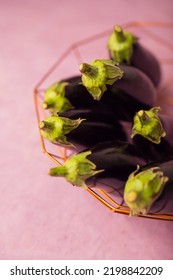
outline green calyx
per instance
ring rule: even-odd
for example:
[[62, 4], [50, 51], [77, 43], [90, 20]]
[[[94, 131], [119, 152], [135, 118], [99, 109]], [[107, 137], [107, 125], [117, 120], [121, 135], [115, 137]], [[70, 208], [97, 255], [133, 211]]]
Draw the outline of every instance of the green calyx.
[[139, 167], [138, 166], [137, 170], [130, 175], [126, 183], [124, 191], [124, 200], [127, 205], [130, 209], [130, 215], [132, 215], [147, 214], [150, 208], [156, 199], [160, 196], [163, 189], [168, 179], [159, 168], [155, 167], [156, 168], [150, 168], [144, 171], [137, 173], [139, 169]]
[[46, 117], [44, 120], [39, 123], [39, 125], [42, 137], [46, 139], [55, 144], [66, 145], [72, 145], [67, 139], [66, 135], [79, 126], [80, 124], [84, 119], [79, 119], [75, 120], [67, 119], [69, 118], [60, 117], [57, 115], [53, 115]]
[[95, 100], [100, 100], [103, 94], [106, 90], [107, 89], [106, 85], [111, 85], [119, 79], [121, 79], [123, 75], [123, 71], [117, 66], [116, 66], [114, 61], [112, 60], [96, 60], [91, 63], [92, 64], [82, 63], [80, 64], [79, 69], [82, 74], [82, 82], [83, 84], [91, 95], [92, 95]]
[[54, 176], [62, 176], [66, 178], [66, 180], [76, 186], [86, 188], [87, 186], [85, 182], [87, 179], [103, 171], [104, 170], [94, 170], [96, 169], [96, 165], [94, 163], [87, 159], [87, 156], [91, 154], [91, 153], [92, 152], [88, 151], [87, 152], [83, 152], [72, 156], [67, 159], [63, 166], [52, 168], [49, 171], [49, 175]]
[[112, 59], [113, 59], [118, 63], [122, 63], [124, 62], [130, 64], [132, 55], [133, 53], [133, 46], [135, 42], [136, 44], [137, 39], [134, 35], [129, 32], [124, 31], [120, 26], [116, 25], [114, 28], [114, 30], [109, 37], [108, 42], [108, 49], [111, 55]]
[[138, 111], [134, 117], [134, 119], [131, 136], [133, 138], [136, 134], [140, 134], [142, 136], [146, 138], [150, 141], [156, 144], [158, 144], [161, 142], [161, 138], [166, 136], [166, 134], [164, 130], [160, 119], [158, 115], [158, 113], [160, 109], [159, 107], [155, 107], [147, 111], [143, 110]]
[[44, 109], [48, 109], [51, 113], [59, 112], [63, 112], [72, 108], [74, 108], [73, 107], [70, 102], [65, 96], [65, 89], [68, 84], [67, 82], [59, 82], [50, 86], [46, 91], [44, 95], [43, 107]]

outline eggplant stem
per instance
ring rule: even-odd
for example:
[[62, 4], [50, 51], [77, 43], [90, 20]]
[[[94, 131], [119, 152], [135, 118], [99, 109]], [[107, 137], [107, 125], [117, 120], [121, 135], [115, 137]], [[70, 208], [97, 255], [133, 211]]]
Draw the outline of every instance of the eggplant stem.
[[94, 77], [97, 73], [97, 68], [89, 64], [85, 63], [81, 63], [79, 66], [79, 68], [80, 72], [90, 77]]
[[48, 107], [47, 103], [45, 101], [42, 105], [43, 109], [47, 109]]
[[123, 29], [122, 30], [121, 26], [117, 25], [114, 27], [114, 30], [116, 37], [120, 43], [121, 42], [122, 42], [126, 40], [126, 38], [124, 34]]

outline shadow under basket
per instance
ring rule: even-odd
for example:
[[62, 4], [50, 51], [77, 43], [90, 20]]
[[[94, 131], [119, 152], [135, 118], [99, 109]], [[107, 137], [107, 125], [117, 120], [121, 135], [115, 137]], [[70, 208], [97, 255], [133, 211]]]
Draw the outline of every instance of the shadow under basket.
[[[112, 31], [112, 28], [103, 32], [81, 40], [69, 46], [40, 80], [34, 88], [34, 100], [38, 125], [42, 150], [47, 156], [59, 166], [63, 164], [68, 157], [72, 154], [72, 150], [59, 146], [54, 145], [43, 139], [39, 126], [39, 122], [45, 117], [49, 115], [50, 113], [43, 109], [42, 105], [45, 91], [47, 87], [59, 80], [71, 77], [72, 76], [79, 75], [78, 69], [81, 62], [95, 60], [95, 52], [97, 49], [97, 57], [108, 57], [106, 46], [108, 37]], [[146, 44], [158, 57], [162, 67], [163, 77], [161, 84], [157, 90], [158, 96], [157, 107], [161, 104], [162, 112], [173, 116], [173, 109], [172, 111], [173, 99], [171, 93], [173, 86], [173, 61], [173, 45], [171, 39], [171, 34], [173, 27], [173, 22], [129, 22], [122, 25], [123, 28], [134, 33], [134, 34], [140, 38], [140, 42]], [[106, 207], [113, 212], [126, 215], [129, 215], [130, 209], [121, 201], [115, 201], [115, 197], [112, 193], [111, 187], [105, 190], [100, 186], [96, 187], [88, 186], [85, 190]], [[141, 214], [136, 217], [162, 220], [173, 221], [173, 215], [166, 213], [149, 213], [145, 215]], [[103, 50], [99, 47], [103, 45]], [[70, 62], [70, 70], [68, 66]]]

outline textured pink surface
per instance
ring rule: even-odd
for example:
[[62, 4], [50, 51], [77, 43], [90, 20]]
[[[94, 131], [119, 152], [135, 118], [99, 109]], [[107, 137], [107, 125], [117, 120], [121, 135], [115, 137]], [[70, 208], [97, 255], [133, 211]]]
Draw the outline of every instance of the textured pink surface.
[[115, 24], [119, 24], [134, 20], [148, 20], [171, 21], [173, 17], [173, 5], [171, 0], [161, 1], [116, 0], [98, 1], [67, 1], [45, 0], [40, 1], [0, 0], [0, 31], [1, 35], [0, 46], [0, 100], [1, 108], [0, 113], [1, 123], [0, 152], [1, 156], [0, 167], [1, 182], [0, 187], [1, 198], [0, 209], [0, 259], [151, 259], [173, 259], [173, 223], [133, 218], [115, 214], [106, 209], [87, 193], [81, 189], [75, 188], [61, 179], [49, 177], [46, 172], [53, 164], [41, 151], [32, 94], [33, 87], [50, 66], [71, 43], [111, 27]]

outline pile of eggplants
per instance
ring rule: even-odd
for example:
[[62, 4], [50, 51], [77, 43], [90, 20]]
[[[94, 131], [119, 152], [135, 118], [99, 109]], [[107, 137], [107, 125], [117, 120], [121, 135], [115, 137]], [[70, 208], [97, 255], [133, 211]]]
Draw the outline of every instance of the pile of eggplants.
[[57, 166], [49, 170], [50, 176], [62, 176], [73, 185], [84, 188], [88, 186], [96, 187], [103, 183], [112, 181], [111, 187], [114, 195], [122, 197], [122, 202], [130, 208], [130, 215], [154, 213], [173, 215], [173, 121], [167, 115], [163, 115], [160, 107], [156, 107], [157, 97], [157, 87], [161, 84], [162, 75], [161, 66], [155, 55], [142, 45], [139, 38], [116, 25], [107, 40], [107, 57], [103, 59], [96, 59], [90, 63], [82, 62], [79, 66], [79, 75], [58, 81], [48, 87], [44, 94], [43, 108], [49, 112], [48, 116], [42, 120], [39, 125], [42, 137], [53, 144], [62, 146], [72, 150], [72, 155], [66, 160], [62, 166]]

